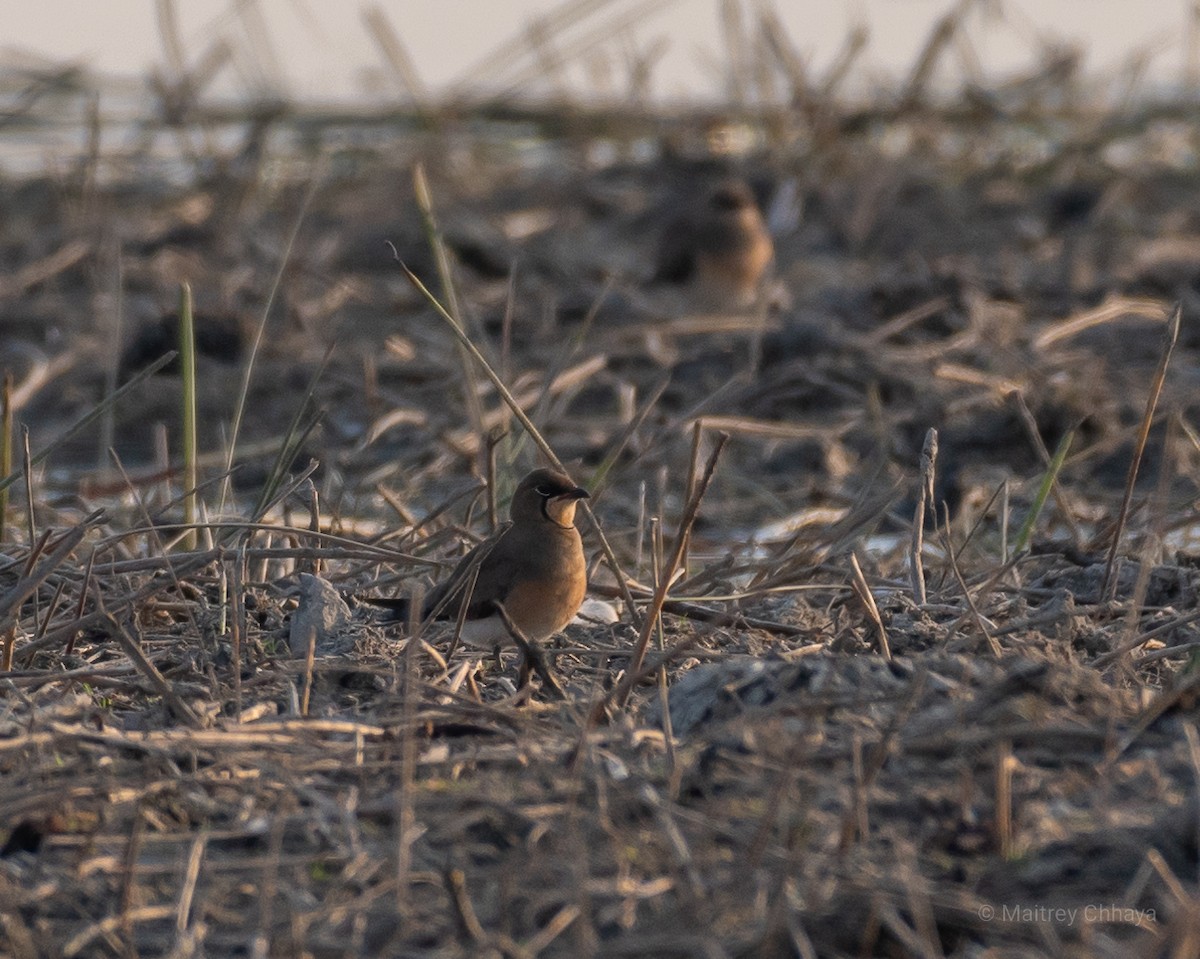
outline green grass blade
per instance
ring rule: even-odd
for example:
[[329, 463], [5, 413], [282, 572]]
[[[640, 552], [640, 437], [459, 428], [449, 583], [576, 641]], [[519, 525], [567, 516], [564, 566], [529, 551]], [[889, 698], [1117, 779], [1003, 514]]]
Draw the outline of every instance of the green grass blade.
[[1036, 523], [1066, 458], [1074, 435], [1074, 430], [1070, 430], [1061, 439], [1040, 485], [1034, 501], [1019, 532], [1012, 555], [1020, 554], [1027, 546]]

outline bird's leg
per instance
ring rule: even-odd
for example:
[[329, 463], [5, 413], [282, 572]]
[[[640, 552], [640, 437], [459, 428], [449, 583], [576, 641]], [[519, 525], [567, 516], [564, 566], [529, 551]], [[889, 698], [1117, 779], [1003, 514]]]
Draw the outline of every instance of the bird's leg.
[[544, 652], [537, 643], [527, 638], [513, 622], [501, 602], [495, 602], [494, 607], [507, 631], [522, 652], [522, 662], [519, 675], [519, 689], [529, 682], [530, 667], [537, 673], [545, 685], [559, 698], [566, 698], [563, 689], [551, 672], [545, 658]]

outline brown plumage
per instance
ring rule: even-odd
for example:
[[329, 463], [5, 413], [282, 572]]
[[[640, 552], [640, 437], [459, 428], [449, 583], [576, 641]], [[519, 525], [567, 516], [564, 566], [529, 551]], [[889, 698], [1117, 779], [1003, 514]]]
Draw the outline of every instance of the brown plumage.
[[[467, 554], [449, 577], [432, 589], [423, 602], [422, 619], [435, 614], [444, 620], [457, 618], [464, 590], [469, 584], [471, 572], [477, 565], [478, 573], [468, 605], [462, 637], [467, 644], [491, 648], [515, 642], [495, 608], [501, 603], [515, 627], [534, 644], [558, 632], [575, 616], [586, 594], [586, 562], [580, 535], [573, 522], [578, 501], [589, 494], [557, 470], [537, 469], [527, 475], [516, 488], [510, 508], [511, 521]], [[370, 603], [394, 610], [398, 619], [407, 616], [408, 602], [404, 599], [369, 598]]]
[[744, 182], [735, 179], [719, 182], [705, 196], [701, 204], [673, 219], [661, 235], [654, 281], [688, 285], [696, 297], [713, 307], [742, 308], [753, 304], [760, 291], [764, 277], [774, 257], [773, 242], [752, 192]]

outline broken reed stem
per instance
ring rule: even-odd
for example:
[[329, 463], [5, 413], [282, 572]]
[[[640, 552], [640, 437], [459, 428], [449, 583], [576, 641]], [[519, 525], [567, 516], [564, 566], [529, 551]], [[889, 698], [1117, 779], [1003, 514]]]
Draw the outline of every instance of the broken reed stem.
[[1155, 562], [1155, 555], [1162, 550], [1164, 544], [1168, 493], [1176, 461], [1172, 454], [1177, 436], [1179, 415], [1177, 410], [1167, 421], [1159, 468], [1158, 481], [1149, 505], [1149, 514], [1137, 566], [1137, 575], [1129, 600], [1124, 633], [1118, 646], [1123, 646], [1137, 633]]
[[995, 770], [995, 812], [996, 844], [1001, 856], [1005, 860], [1012, 860], [1014, 853], [1012, 822], [1012, 775], [1016, 762], [1012, 754], [1011, 742], [1003, 741], [996, 747]]
[[1154, 375], [1129, 468], [1120, 510], [1112, 535], [1107, 557], [1101, 597], [1111, 598], [1113, 588], [1112, 575], [1118, 549], [1127, 521], [1137, 476], [1145, 450], [1155, 411], [1165, 380], [1168, 365], [1180, 331], [1182, 316], [1182, 303], [1178, 302], [1168, 323], [1160, 359]]
[[[11, 372], [5, 371], [2, 389], [0, 393], [0, 476], [8, 476], [12, 470], [13, 419], [12, 406], [12, 390], [13, 380]], [[9, 499], [8, 488], [0, 488], [0, 543], [6, 542], [8, 505]]]
[[987, 628], [986, 623], [976, 604], [959, 566], [957, 556], [953, 546], [950, 528], [949, 514], [948, 509], [944, 516], [944, 524], [940, 531], [949, 564], [963, 595], [970, 614], [980, 632], [986, 640], [993, 655], [1000, 657], [1002, 650], [998, 642]]
[[[928, 669], [921, 666], [913, 675], [907, 697], [890, 719], [881, 736], [871, 747], [865, 758], [860, 775], [856, 774], [855, 788], [860, 790], [865, 800], [869, 800], [870, 791], [892, 752], [893, 745], [898, 735], [922, 699], [928, 680]], [[844, 851], [854, 839], [856, 826], [859, 821], [857, 804], [853, 802], [843, 814], [843, 821], [840, 833], [839, 847]]]
[[1007, 476], [1002, 482], [1000, 536], [1000, 560], [1002, 565], [1007, 564], [1010, 556], [1009, 549], [1010, 503], [1010, 491], [1009, 480]]
[[245, 603], [244, 586], [247, 569], [247, 555], [244, 543], [234, 556], [230, 575], [231, 605], [232, 616], [230, 621], [231, 663], [234, 690], [235, 712], [240, 724], [243, 711], [241, 665], [242, 661], [243, 631], [245, 623]]
[[309, 627], [307, 639], [305, 656], [304, 681], [300, 705], [300, 716], [308, 717], [309, 712], [310, 698], [314, 676], [315, 654], [315, 649], [317, 641], [317, 629], [315, 623]]
[[[667, 592], [681, 560], [688, 536], [695, 521], [700, 504], [711, 482], [716, 465], [723, 450], [730, 437], [726, 432], [717, 433], [715, 444], [691, 498], [686, 505], [670, 558], [663, 568], [652, 600], [643, 620], [639, 637], [632, 654], [623, 680], [613, 691], [609, 698], [619, 706], [623, 707], [640, 675], [649, 642], [653, 633], [654, 625], [661, 615]], [[600, 708], [607, 704], [602, 702]]]
[[850, 557], [850, 565], [853, 576], [852, 585], [855, 592], [863, 606], [866, 613], [873, 623], [878, 633], [880, 654], [889, 662], [892, 658], [887, 632], [877, 605], [855, 553], [851, 552]]
[[957, 7], [937, 20], [926, 39], [910, 72], [899, 101], [903, 108], [911, 110], [920, 106], [924, 101], [930, 81], [938, 62], [958, 31], [962, 13]]
[[180, 953], [184, 953], [183, 943], [188, 939], [187, 933], [192, 924], [191, 919], [192, 907], [201, 867], [208, 841], [207, 832], [201, 832], [193, 839], [184, 875], [184, 880], [178, 902], [176, 914], [177, 949]]
[[499, 444], [507, 434], [507, 430], [497, 426], [491, 430], [487, 436], [486, 457], [486, 488], [489, 528], [489, 532], [494, 532], [499, 524], [499, 517], [496, 491], [497, 469], [497, 453]]
[[[319, 493], [314, 483], [309, 478], [308, 483], [310, 522], [310, 531], [315, 534], [320, 534], [320, 518]], [[310, 570], [313, 575], [320, 576], [322, 572], [323, 561], [319, 555], [315, 555], [310, 560]]]
[[28, 426], [22, 424], [23, 474], [25, 483], [27, 516], [27, 527], [28, 541], [31, 547], [36, 539], [36, 525], [34, 511], [35, 500], [32, 483], [32, 477], [33, 463], [30, 451], [29, 434]]
[[863, 744], [861, 731], [854, 731], [851, 744], [851, 772], [852, 776], [851, 799], [842, 821], [837, 848], [842, 855], [850, 848], [856, 838], [865, 838], [869, 833], [869, 817], [863, 761]]
[[428, 92], [411, 57], [384, 10], [378, 4], [372, 4], [361, 10], [361, 16], [393, 76], [404, 89], [422, 116], [436, 118], [436, 114], [427, 113]]
[[[685, 489], [685, 503], [691, 498], [694, 492], [698, 469], [703, 431], [703, 424], [701, 420], [696, 420], [693, 425], [688, 471]], [[686, 574], [688, 567], [688, 558], [690, 543], [690, 529], [684, 543], [681, 558], [681, 567]]]
[[[87, 596], [93, 587], [93, 575], [97, 549], [92, 549], [89, 554], [80, 591], [76, 603], [74, 620], [78, 621], [83, 619]], [[68, 657], [73, 654], [79, 632], [75, 631], [70, 636], [64, 648], [63, 657]], [[32, 662], [31, 656], [27, 655], [27, 662]]]
[[460, 938], [468, 939], [481, 946], [487, 943], [488, 939], [487, 933], [479, 919], [472, 902], [467, 888], [465, 872], [460, 868], [451, 867], [444, 872], [444, 883], [454, 910], [455, 919], [460, 933]]
[[190, 284], [184, 280], [180, 285], [179, 310], [179, 348], [181, 372], [183, 483], [183, 523], [188, 528], [180, 540], [180, 547], [187, 552], [196, 549], [197, 536], [194, 527], [196, 520], [197, 455], [197, 410], [193, 300]]
[[421, 612], [424, 604], [424, 590], [418, 582], [410, 597], [407, 627], [408, 635], [401, 659], [401, 694], [400, 785], [396, 795], [396, 910], [401, 919], [407, 918], [412, 866], [412, 845], [415, 838], [416, 819], [413, 793], [417, 751], [415, 720], [417, 712], [415, 699], [417, 687], [416, 662], [416, 650], [419, 644]]
[[[520, 406], [506, 385], [460, 326], [415, 274], [399, 258], [398, 253], [393, 247], [393, 255], [409, 281], [451, 328], [452, 332], [468, 353], [483, 370], [513, 414], [552, 466], [564, 473], [568, 472], [556, 454]], [[610, 544], [587, 501], [582, 499], [579, 504], [590, 522], [601, 545], [605, 558], [617, 581], [631, 621], [636, 628], [642, 625], [625, 576]]]
[[918, 499], [914, 514], [910, 552], [910, 578], [914, 600], [920, 607], [927, 603], [927, 596], [923, 565], [923, 533], [927, 506], [934, 501], [934, 488], [936, 464], [938, 449], [938, 434], [936, 428], [930, 428], [925, 436], [920, 461], [921, 481]]
[[[455, 627], [450, 646], [446, 655], [447, 660], [454, 654], [461, 642], [462, 633], [465, 626], [481, 565], [482, 562], [473, 564], [468, 575], [460, 602], [455, 622]], [[419, 626], [416, 631], [409, 634], [414, 638], [418, 637], [421, 631]], [[435, 611], [431, 611], [431, 618]]]
[[[153, 521], [146, 508], [143, 498], [131, 482], [120, 458], [115, 449], [110, 449], [109, 453], [117, 469], [125, 479], [132, 500], [137, 506], [145, 523], [145, 528], [148, 533], [147, 542], [147, 548], [153, 543], [158, 556], [164, 556], [168, 553], [167, 545], [163, 540], [162, 531]], [[166, 568], [171, 575], [174, 581], [175, 588], [182, 593], [182, 582], [175, 574], [175, 570], [173, 565], [168, 564]], [[194, 628], [198, 626], [194, 612], [189, 605], [186, 615]], [[220, 610], [223, 617], [226, 612], [223, 603]]]
[[[666, 644], [661, 615], [654, 620], [654, 631], [657, 647], [662, 663], [655, 674], [657, 680], [660, 709], [666, 753], [669, 782], [675, 782], [675, 775], [678, 768], [670, 709], [669, 682], [664, 656]], [[652, 570], [654, 577], [653, 587], [657, 590], [663, 570], [664, 549], [662, 525], [658, 517], [651, 519], [653, 556]], [[694, 468], [689, 471], [688, 489], [690, 497], [695, 481]], [[694, 436], [693, 451], [699, 450], [699, 436]], [[686, 550], [683, 562], [686, 564]]]

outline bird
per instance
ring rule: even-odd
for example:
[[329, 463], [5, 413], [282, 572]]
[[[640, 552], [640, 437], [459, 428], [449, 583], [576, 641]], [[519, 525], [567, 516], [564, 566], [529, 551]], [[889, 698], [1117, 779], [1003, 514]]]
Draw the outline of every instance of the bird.
[[754, 305], [774, 256], [774, 243], [751, 189], [741, 179], [724, 179], [707, 191], [699, 205], [685, 211], [668, 222], [660, 237], [653, 282], [687, 285], [695, 298], [712, 307], [742, 309]]
[[[180, 349], [180, 320], [177, 312], [165, 313], [155, 322], [142, 325], [122, 353], [118, 366], [118, 382], [125, 383], [142, 368], [170, 351]], [[241, 360], [247, 347], [247, 338], [240, 319], [232, 314], [197, 313], [194, 320], [194, 349], [197, 355], [207, 357], [227, 366], [232, 366]], [[160, 375], [178, 374], [182, 366], [177, 357], [159, 371]]]
[[[462, 642], [473, 647], [496, 650], [507, 645], [519, 645], [525, 657], [522, 673], [531, 664], [546, 680], [549, 674], [538, 660], [538, 644], [564, 628], [578, 612], [587, 590], [586, 560], [580, 534], [574, 523], [577, 504], [590, 495], [561, 471], [541, 467], [527, 474], [518, 485], [510, 504], [510, 521], [464, 556], [449, 577], [436, 585], [422, 601], [421, 618], [456, 619], [460, 612], [464, 590], [475, 584], [466, 600], [466, 617], [461, 634]], [[391, 610], [397, 620], [410, 615], [407, 598], [362, 597], [366, 602]]]

